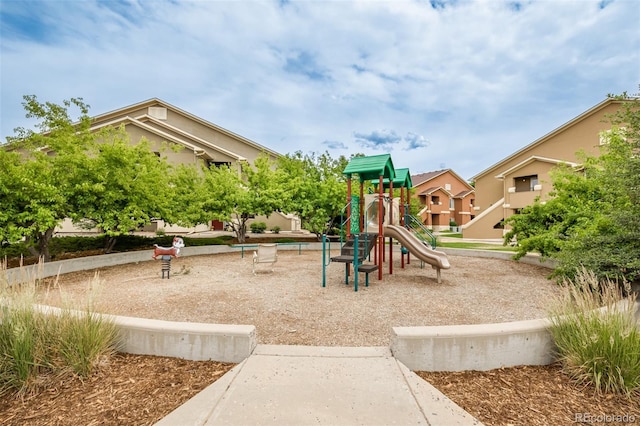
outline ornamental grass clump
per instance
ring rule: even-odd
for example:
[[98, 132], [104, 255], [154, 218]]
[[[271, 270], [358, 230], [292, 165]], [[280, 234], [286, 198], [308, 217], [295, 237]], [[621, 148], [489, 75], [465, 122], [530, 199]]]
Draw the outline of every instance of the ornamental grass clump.
[[18, 281], [10, 280], [5, 265], [0, 266], [0, 395], [13, 391], [25, 392], [33, 389], [43, 382], [46, 377], [53, 377], [71, 373], [84, 377], [88, 376], [100, 361], [116, 351], [118, 340], [117, 328], [111, 319], [97, 314], [92, 310], [92, 302], [87, 302], [83, 309], [77, 310], [67, 307], [61, 309], [45, 307], [37, 304], [41, 298], [38, 292], [39, 280], [22, 274]]
[[625, 298], [622, 294], [630, 294], [630, 288], [621, 289], [617, 283], [608, 280], [599, 281], [595, 274], [584, 269], [576, 275], [574, 280], [564, 283], [564, 291], [550, 311], [551, 330], [563, 368], [569, 375], [580, 383], [593, 385], [598, 392], [607, 392], [622, 393], [628, 396], [640, 395], [640, 331], [635, 314], [635, 295]]

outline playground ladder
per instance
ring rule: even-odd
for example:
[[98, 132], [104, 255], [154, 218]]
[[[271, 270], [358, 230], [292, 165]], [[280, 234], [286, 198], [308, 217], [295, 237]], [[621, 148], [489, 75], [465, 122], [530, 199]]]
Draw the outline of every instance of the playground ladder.
[[[359, 235], [358, 242], [358, 261], [361, 262], [368, 257], [377, 240], [378, 234], [376, 233], [364, 233]], [[341, 252], [339, 256], [333, 257], [331, 259], [332, 261], [344, 263], [353, 263], [355, 254], [355, 235], [351, 235], [350, 237], [341, 248]]]
[[[363, 264], [362, 262], [369, 256], [370, 252], [376, 244], [378, 235], [374, 233], [365, 233], [359, 234], [351, 235], [349, 239], [341, 248], [341, 255], [330, 258], [332, 262], [345, 263], [345, 284], [349, 284], [349, 264], [353, 263], [354, 269], [356, 273], [354, 277], [354, 290], [358, 292], [358, 272], [364, 272], [366, 275], [366, 287], [369, 283], [369, 273], [378, 270], [378, 265], [372, 264]], [[325, 278], [323, 273], [323, 287]]]

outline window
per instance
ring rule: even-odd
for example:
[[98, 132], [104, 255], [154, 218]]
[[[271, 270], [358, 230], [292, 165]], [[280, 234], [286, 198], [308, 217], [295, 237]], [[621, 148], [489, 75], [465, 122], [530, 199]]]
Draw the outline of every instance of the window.
[[534, 187], [538, 184], [538, 175], [531, 175], [529, 176], [523, 176], [515, 178], [514, 179], [515, 192], [525, 192], [534, 191]]
[[439, 196], [432, 196], [431, 199], [431, 204], [435, 205], [439, 205], [440, 204], [440, 200]]
[[206, 160], [206, 164], [209, 169], [215, 167], [217, 168], [225, 166], [229, 166], [232, 164], [229, 162], [218, 162], [211, 160]]
[[455, 208], [455, 200], [452, 198], [450, 198], [449, 201], [449, 208], [450, 210], [454, 210]]

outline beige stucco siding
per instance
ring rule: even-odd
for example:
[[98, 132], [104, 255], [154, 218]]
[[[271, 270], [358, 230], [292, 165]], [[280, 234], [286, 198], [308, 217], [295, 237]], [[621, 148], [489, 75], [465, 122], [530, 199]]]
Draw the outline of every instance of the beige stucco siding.
[[[556, 165], [558, 160], [573, 163], [581, 163], [577, 152], [582, 151], [590, 155], [600, 155], [600, 132], [612, 128], [606, 117], [614, 114], [619, 108], [619, 102], [605, 102], [550, 133], [542, 138], [492, 166], [475, 177], [476, 200], [475, 205], [479, 210], [475, 210], [476, 217], [493, 207], [497, 201], [504, 198], [509, 208], [505, 208], [504, 212], [507, 217], [512, 213], [514, 208], [524, 207], [525, 199], [534, 199], [537, 194], [544, 200], [552, 189], [549, 173]], [[514, 186], [514, 177], [537, 175], [541, 189], [525, 195], [521, 193], [510, 196], [509, 188]], [[491, 238], [496, 235], [496, 230], [487, 228], [487, 218], [482, 221], [474, 220], [463, 231], [465, 237], [476, 238]], [[550, 161], [534, 161], [525, 163], [533, 157], [540, 157]], [[516, 167], [524, 163], [523, 167]], [[496, 215], [495, 210], [491, 216]]]
[[179, 114], [169, 110], [167, 116], [167, 123], [215, 145], [245, 158], [252, 164], [257, 157], [263, 153], [263, 149], [259, 147], [237, 139], [240, 136], [233, 137], [224, 133], [215, 130], [210, 127]]
[[475, 181], [476, 195], [475, 207], [479, 210], [475, 210], [477, 215], [489, 208], [498, 200], [502, 197], [505, 183], [499, 180], [493, 175], [485, 175]]

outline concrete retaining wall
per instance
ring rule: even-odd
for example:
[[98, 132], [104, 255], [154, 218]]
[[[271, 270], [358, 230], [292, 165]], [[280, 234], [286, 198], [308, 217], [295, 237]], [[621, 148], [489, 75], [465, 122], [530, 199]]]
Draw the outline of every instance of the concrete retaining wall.
[[236, 325], [176, 322], [127, 317], [115, 317], [114, 319], [119, 328], [123, 345], [120, 351], [128, 353], [166, 356], [194, 360], [211, 360], [238, 363], [247, 358], [253, 351], [257, 345], [255, 325]]
[[497, 368], [521, 365], [545, 365], [554, 362], [553, 350], [554, 346], [552, 338], [548, 330], [548, 320], [541, 319], [506, 323], [448, 326], [402, 327], [392, 327], [391, 350], [395, 357], [413, 371], [438, 371], [489, 370]]
[[[487, 258], [507, 260], [513, 261], [513, 252], [494, 250], [459, 249], [453, 248], [437, 248], [437, 250], [442, 251], [448, 254], [456, 256], [463, 256], [481, 258]], [[556, 262], [549, 259], [542, 260], [541, 256], [534, 254], [529, 254], [518, 260], [518, 262], [528, 264], [542, 266], [551, 269], [555, 268]]]
[[[445, 371], [484, 370], [521, 365], [544, 365], [552, 363], [554, 346], [552, 338], [547, 329], [550, 322], [543, 319], [504, 323], [448, 326], [400, 327], [392, 327], [391, 350], [395, 357], [413, 371]], [[462, 249], [440, 248], [449, 255], [510, 260], [514, 254], [509, 252]], [[523, 258], [519, 262], [552, 268], [554, 264], [548, 261], [540, 262], [540, 257], [528, 255]]]
[[[120, 344], [118, 350], [126, 353], [174, 357], [195, 361], [209, 360], [238, 363], [247, 358], [253, 351], [257, 344], [255, 325], [237, 325], [179, 322], [109, 315], [102, 316], [114, 321], [119, 330]], [[63, 312], [60, 308], [42, 305], [35, 305], [37, 309], [49, 315], [59, 315]], [[73, 311], [81, 317], [85, 312]]]
[[[548, 330], [550, 323], [547, 319], [532, 320], [503, 323], [447, 326], [401, 327], [392, 327], [391, 350], [395, 357], [413, 371], [452, 371], [475, 370], [484, 371], [504, 367], [523, 365], [546, 365], [555, 362], [555, 347], [552, 336]], [[444, 248], [440, 249], [450, 255], [492, 258], [510, 260], [514, 254], [507, 252]], [[555, 264], [548, 260], [541, 262], [539, 256], [527, 255], [518, 262], [546, 267], [552, 269]], [[640, 302], [636, 302], [634, 310], [640, 324]]]

